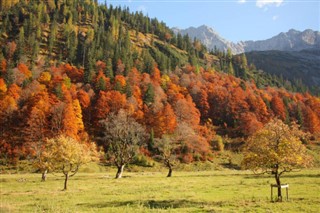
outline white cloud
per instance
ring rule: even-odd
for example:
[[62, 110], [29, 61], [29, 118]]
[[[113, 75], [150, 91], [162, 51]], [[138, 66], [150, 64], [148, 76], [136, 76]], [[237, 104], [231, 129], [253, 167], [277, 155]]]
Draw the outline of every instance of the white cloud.
[[282, 4], [284, 0], [257, 0], [256, 2], [256, 6], [260, 8], [262, 8], [268, 5], [274, 5], [278, 7]]
[[238, 0], [237, 2], [240, 4], [246, 3], [246, 0]]
[[280, 18], [279, 17], [278, 15], [274, 15], [272, 18], [273, 21], [275, 21]]

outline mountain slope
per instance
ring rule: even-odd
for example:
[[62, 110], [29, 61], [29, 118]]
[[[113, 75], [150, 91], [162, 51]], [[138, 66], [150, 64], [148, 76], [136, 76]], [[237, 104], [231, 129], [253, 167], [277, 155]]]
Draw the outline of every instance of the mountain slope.
[[294, 30], [290, 30], [285, 33], [281, 33], [267, 40], [255, 41], [246, 41], [237, 43], [233, 43], [223, 38], [211, 28], [204, 25], [197, 28], [191, 27], [184, 30], [174, 29], [174, 33], [188, 34], [191, 38], [195, 37], [204, 43], [208, 49], [213, 49], [217, 48], [225, 52], [229, 49], [235, 54], [246, 52], [249, 64], [253, 63], [259, 69], [283, 79], [291, 81], [291, 85], [301, 88], [306, 86], [315, 94], [319, 94], [320, 82], [320, 60], [319, 56], [320, 44], [320, 32], [310, 30], [306, 30], [302, 32]]
[[320, 50], [312, 49], [307, 50], [295, 51], [259, 51], [249, 52], [245, 54], [249, 63], [253, 63], [259, 69], [261, 69], [268, 73], [283, 77], [283, 78], [291, 81], [292, 82], [298, 83], [299, 81], [310, 88], [313, 88], [314, 92], [319, 93], [320, 91]]
[[183, 35], [184, 35], [188, 34], [190, 38], [196, 38], [200, 40], [208, 49], [218, 49], [221, 51], [227, 51], [227, 49], [231, 49], [233, 53], [240, 53], [244, 52], [242, 46], [229, 41], [228, 41], [222, 37], [215, 31], [211, 28], [205, 25], [202, 25], [197, 28], [193, 27], [190, 27], [186, 29], [182, 30], [177, 28], [173, 28], [174, 33], [179, 33]]
[[257, 41], [243, 41], [236, 43], [231, 42], [221, 37], [218, 33], [208, 26], [203, 25], [197, 28], [191, 27], [183, 30], [174, 28], [174, 32], [179, 33], [183, 35], [188, 34], [192, 38], [194, 37], [198, 39], [206, 45], [208, 49], [213, 49], [217, 48], [222, 51], [226, 51], [229, 47], [234, 54], [252, 51], [281, 50], [279, 51], [297, 51], [305, 49], [314, 48], [320, 48], [320, 32], [311, 30], [306, 30], [302, 32], [292, 29], [285, 33], [281, 33], [269, 39]]

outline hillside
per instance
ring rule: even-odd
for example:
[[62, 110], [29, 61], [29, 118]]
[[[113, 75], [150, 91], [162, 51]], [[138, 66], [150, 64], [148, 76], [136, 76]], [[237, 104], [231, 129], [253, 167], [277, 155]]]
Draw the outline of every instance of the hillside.
[[[249, 64], [254, 64], [260, 70], [265, 72], [263, 79], [266, 75], [270, 75], [276, 78], [277, 83], [272, 86], [283, 86], [292, 91], [309, 91], [315, 94], [319, 94], [319, 90], [320, 86], [319, 81], [319, 65], [320, 35], [318, 31], [306, 30], [302, 32], [292, 29], [285, 33], [281, 33], [269, 39], [258, 41], [244, 41], [237, 43], [230, 42], [222, 37], [210, 27], [204, 25], [197, 28], [192, 27], [182, 30], [175, 28], [173, 30], [176, 34], [188, 35], [192, 38], [197, 38], [209, 49], [214, 50], [218, 49], [224, 52], [231, 50], [232, 53], [237, 54], [245, 53], [248, 59]], [[253, 77], [256, 81], [258, 79]]]
[[292, 82], [296, 85], [305, 85], [311, 89], [315, 94], [319, 94], [320, 90], [320, 54], [320, 50], [310, 49], [308, 50], [296, 51], [292, 52], [284, 51], [270, 51], [250, 52], [246, 53], [247, 58], [249, 63], [255, 64], [258, 69], [261, 69], [268, 73], [280, 76]]
[[26, 159], [35, 154], [45, 139], [63, 134], [83, 142], [93, 141], [106, 150], [108, 146], [103, 139], [105, 128], [104, 124], [115, 114], [125, 113], [143, 128], [145, 139], [140, 147], [140, 152], [149, 157], [157, 156], [157, 151], [154, 142], [168, 135], [181, 143], [175, 151], [179, 161], [187, 163], [196, 161], [212, 159], [215, 151], [221, 149], [221, 143], [228, 144], [229, 149], [239, 150], [245, 139], [271, 120], [277, 117], [287, 123], [298, 122], [302, 130], [313, 134], [314, 138], [318, 137], [320, 130], [320, 100], [310, 94], [293, 93], [286, 90], [272, 87], [274, 85], [282, 86], [280, 80], [259, 72], [254, 65], [249, 65], [245, 54], [235, 56], [220, 51], [208, 52], [200, 41], [180, 34], [176, 35], [162, 22], [147, 17], [140, 13], [132, 13], [126, 8], [115, 8], [111, 6], [99, 5], [92, 1], [85, 0], [65, 1], [45, 1], [30, 0], [21, 2], [0, 13], [1, 44], [0, 61], [0, 126], [1, 136], [0, 143], [2, 164], [13, 163], [20, 159]]

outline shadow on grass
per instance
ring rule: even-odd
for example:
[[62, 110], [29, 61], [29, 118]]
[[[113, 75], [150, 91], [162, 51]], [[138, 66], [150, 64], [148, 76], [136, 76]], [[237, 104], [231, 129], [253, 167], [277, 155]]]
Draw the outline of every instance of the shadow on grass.
[[225, 168], [237, 170], [241, 170], [241, 167], [239, 165], [231, 163], [222, 163], [224, 164], [220, 164]]
[[156, 200], [134, 201], [119, 201], [96, 203], [85, 203], [79, 204], [77, 205], [84, 206], [90, 208], [97, 208], [118, 207], [123, 207], [130, 206], [135, 207], [140, 206], [150, 209], [172, 209], [185, 208], [194, 207], [203, 208], [208, 205], [213, 206], [222, 206], [224, 202], [200, 202], [187, 200], [183, 199], [184, 200]]
[[[220, 173], [210, 174], [193, 174], [187, 175], [189, 174], [174, 176], [171, 178], [179, 177], [177, 178], [184, 177], [226, 177], [235, 176], [239, 177], [243, 176], [245, 177], [249, 175], [247, 174], [239, 174], [233, 173], [227, 174], [223, 174], [223, 171], [222, 173], [218, 174]], [[190, 172], [193, 173], [197, 173], [195, 172]]]
[[[303, 178], [301, 177], [310, 178], [320, 178], [320, 174], [291, 174], [287, 173], [283, 175], [282, 178]], [[258, 175], [252, 174], [254, 175], [247, 175], [243, 178], [248, 179], [266, 179], [272, 177], [274, 176], [270, 174], [268, 175], [269, 174], [264, 174]]]

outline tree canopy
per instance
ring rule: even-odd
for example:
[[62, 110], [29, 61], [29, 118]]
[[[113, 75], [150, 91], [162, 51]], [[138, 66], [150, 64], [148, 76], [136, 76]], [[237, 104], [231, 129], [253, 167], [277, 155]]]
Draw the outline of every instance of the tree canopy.
[[45, 145], [45, 149], [41, 156], [40, 162], [42, 162], [43, 166], [47, 166], [51, 170], [59, 172], [62, 172], [65, 177], [64, 190], [67, 190], [67, 183], [69, 178], [75, 175], [78, 171], [81, 165], [94, 161], [98, 161], [98, 155], [96, 145], [93, 143], [87, 143], [87, 144], [79, 142], [72, 138], [66, 136], [60, 135], [60, 136], [47, 140]]
[[145, 143], [145, 139], [146, 133], [144, 127], [140, 124], [135, 121], [126, 111], [121, 110], [117, 113], [111, 113], [107, 119], [101, 121], [104, 131], [103, 133], [104, 135], [103, 139], [104, 143], [103, 145], [106, 147], [106, 151], [110, 156], [111, 160], [117, 166], [118, 170], [115, 178], [121, 178], [123, 170], [125, 165], [131, 162], [138, 151], [140, 146], [143, 146]]
[[[291, 127], [285, 124], [280, 119], [274, 119], [265, 125], [265, 127], [255, 133], [249, 138], [245, 147], [243, 164], [244, 168], [252, 170], [256, 172], [270, 173], [274, 175], [277, 185], [281, 186], [280, 177], [283, 173], [293, 171], [293, 169], [306, 167], [310, 165], [312, 161], [311, 157], [307, 153], [306, 148], [301, 141], [304, 135], [297, 127], [294, 123]], [[278, 192], [278, 199], [281, 200], [281, 188]]]

